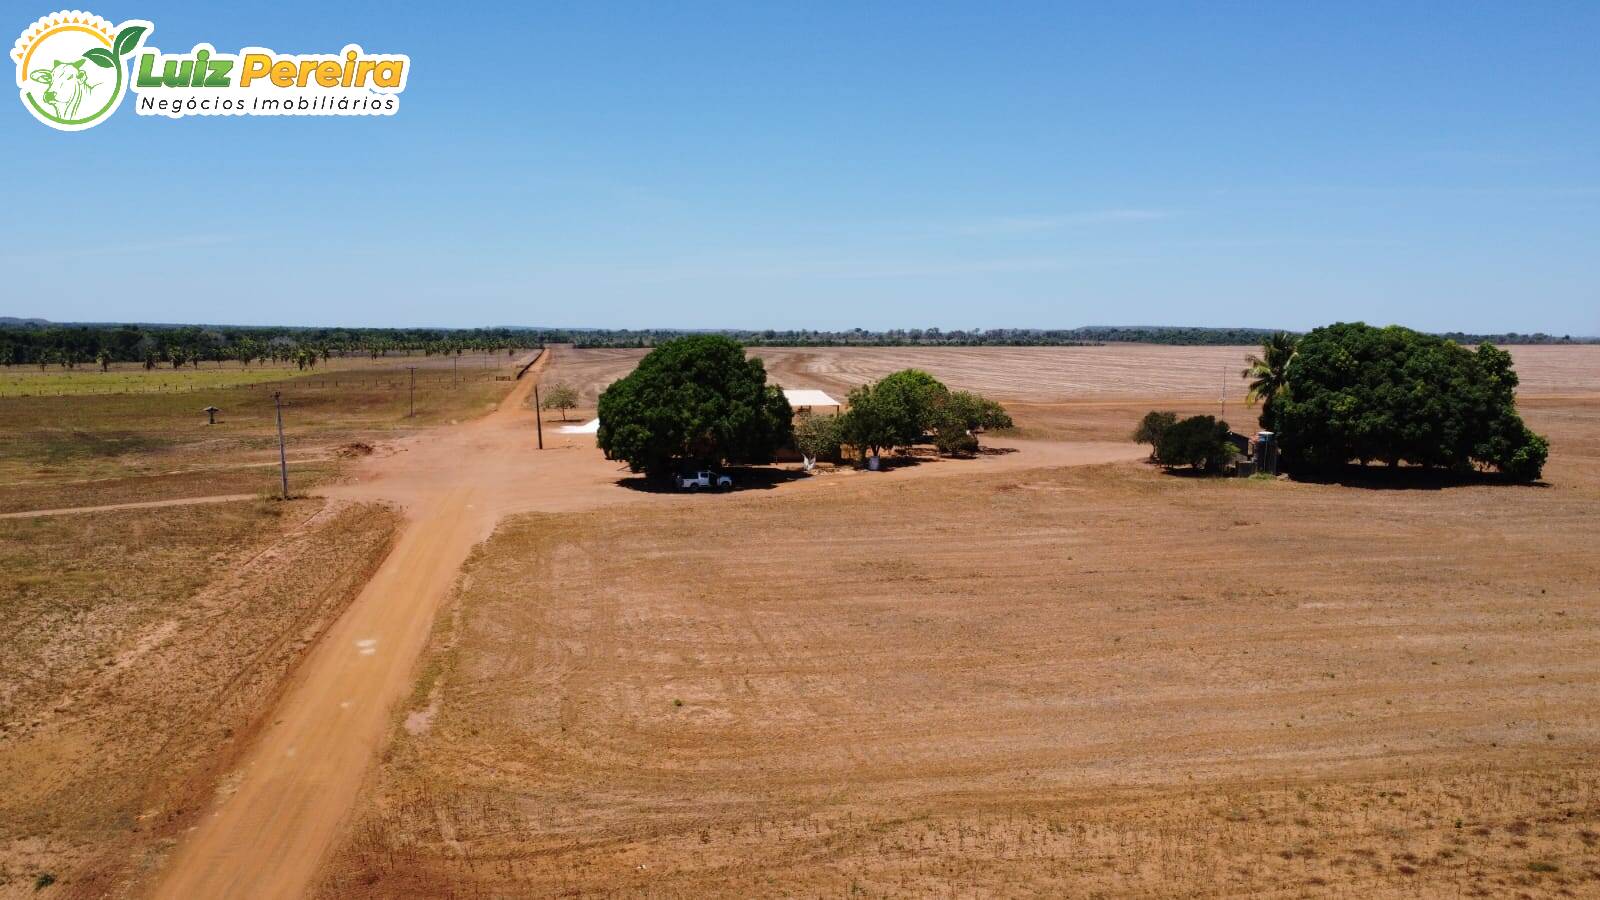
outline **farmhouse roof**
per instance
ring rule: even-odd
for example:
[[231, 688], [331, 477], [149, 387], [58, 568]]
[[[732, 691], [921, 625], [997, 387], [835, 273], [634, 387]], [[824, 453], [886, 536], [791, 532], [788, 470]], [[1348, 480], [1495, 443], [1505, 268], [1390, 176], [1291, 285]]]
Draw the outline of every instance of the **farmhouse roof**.
[[812, 407], [841, 406], [840, 402], [836, 400], [824, 392], [816, 389], [784, 389], [783, 393], [791, 407]]

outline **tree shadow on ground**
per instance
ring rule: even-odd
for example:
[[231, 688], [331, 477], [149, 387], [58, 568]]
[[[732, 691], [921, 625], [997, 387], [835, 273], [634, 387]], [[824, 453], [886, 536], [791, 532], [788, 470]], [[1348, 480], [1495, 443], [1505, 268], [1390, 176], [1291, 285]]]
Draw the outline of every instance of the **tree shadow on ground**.
[[802, 470], [783, 469], [774, 467], [730, 467], [719, 471], [730, 476], [734, 483], [732, 488], [719, 490], [702, 488], [693, 492], [677, 487], [670, 478], [653, 478], [643, 475], [629, 475], [618, 479], [615, 484], [628, 489], [645, 493], [668, 494], [713, 493], [731, 494], [751, 490], [769, 490], [786, 483], [806, 478], [811, 476]]
[[1478, 471], [1462, 472], [1408, 465], [1395, 467], [1384, 465], [1366, 466], [1353, 464], [1326, 470], [1290, 475], [1293, 481], [1318, 484], [1336, 484], [1341, 486], [1381, 490], [1442, 490], [1452, 488], [1484, 486], [1507, 487], [1530, 487], [1549, 488], [1549, 484], [1543, 481], [1521, 482], [1510, 479], [1498, 473]]
[[[1482, 486], [1513, 487], [1549, 487], [1548, 483], [1542, 481], [1530, 483], [1511, 480], [1497, 473], [1475, 471], [1461, 472], [1412, 466], [1391, 467], [1385, 466], [1363, 466], [1352, 464], [1347, 466], [1319, 472], [1290, 475], [1288, 479], [1300, 483], [1333, 485], [1378, 490], [1441, 490], [1451, 488]], [[1145, 460], [1146, 465], [1162, 469], [1164, 475], [1177, 478], [1196, 479], [1212, 478], [1227, 479], [1235, 476], [1190, 467], [1168, 468], [1153, 460]]]

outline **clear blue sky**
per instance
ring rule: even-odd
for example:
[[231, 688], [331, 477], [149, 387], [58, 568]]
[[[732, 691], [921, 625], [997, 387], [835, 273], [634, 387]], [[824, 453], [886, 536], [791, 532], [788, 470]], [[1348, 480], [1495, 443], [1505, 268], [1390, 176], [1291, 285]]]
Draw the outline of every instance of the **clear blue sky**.
[[[268, 46], [283, 52], [335, 51], [346, 42], [412, 56], [410, 83], [395, 118], [139, 118], [128, 101], [109, 123], [76, 135], [46, 130], [15, 104], [0, 119], [6, 271], [0, 313], [56, 319], [308, 324], [758, 327], [1059, 327], [1088, 324], [1312, 325], [1343, 318], [1444, 330], [1600, 333], [1600, 3], [1175, 4], [748, 2], [457, 4], [440, 13], [389, 2], [236, 4], [94, 1], [93, 11], [111, 20], [152, 19], [157, 48]], [[6, 41], [53, 6], [7, 5]]]

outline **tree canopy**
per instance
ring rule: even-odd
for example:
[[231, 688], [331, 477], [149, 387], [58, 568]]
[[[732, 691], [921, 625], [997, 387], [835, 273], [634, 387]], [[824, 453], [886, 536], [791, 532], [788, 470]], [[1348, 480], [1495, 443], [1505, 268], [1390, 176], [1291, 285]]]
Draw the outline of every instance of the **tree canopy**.
[[1229, 424], [1206, 414], [1183, 419], [1162, 428], [1154, 446], [1154, 458], [1165, 467], [1185, 466], [1213, 472], [1220, 471], [1233, 455], [1234, 450], [1229, 441]]
[[905, 369], [853, 390], [848, 399], [849, 408], [842, 418], [840, 430], [843, 441], [875, 455], [884, 448], [909, 447], [932, 433], [935, 446], [940, 452], [953, 455], [971, 454], [978, 449], [976, 430], [1013, 427], [1011, 417], [998, 402], [964, 391], [953, 392], [927, 372], [917, 369]]
[[1516, 377], [1509, 354], [1485, 342], [1473, 351], [1451, 341], [1397, 326], [1379, 328], [1360, 323], [1341, 323], [1316, 329], [1300, 339], [1281, 391], [1272, 405], [1271, 429], [1280, 434], [1284, 465], [1293, 473], [1343, 466], [1351, 461], [1401, 463], [1463, 471], [1476, 465], [1494, 468], [1516, 480], [1537, 480], [1548, 453], [1547, 441], [1526, 428], [1515, 408]]
[[648, 353], [632, 373], [611, 385], [600, 395], [598, 442], [608, 458], [625, 460], [633, 471], [663, 476], [686, 461], [717, 463], [769, 462], [778, 448], [790, 442], [792, 411], [778, 387], [768, 386], [762, 360], [746, 357], [742, 345], [720, 335], [696, 335], [669, 341]]

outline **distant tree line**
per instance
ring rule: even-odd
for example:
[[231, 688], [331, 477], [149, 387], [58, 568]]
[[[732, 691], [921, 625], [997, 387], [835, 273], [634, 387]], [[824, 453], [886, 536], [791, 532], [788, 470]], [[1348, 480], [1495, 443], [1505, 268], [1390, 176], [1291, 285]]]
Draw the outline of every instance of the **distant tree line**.
[[[466, 329], [337, 328], [84, 323], [68, 324], [0, 317], [0, 365], [56, 365], [67, 367], [123, 362], [180, 366], [233, 360], [245, 365], [265, 360], [309, 366], [333, 356], [368, 355], [375, 357], [494, 351], [568, 342], [582, 348], [650, 348], [676, 338], [700, 334], [717, 334], [747, 346], [833, 347], [850, 346], [1087, 346], [1123, 342], [1175, 345], [1254, 345], [1279, 332], [1275, 329], [1144, 326], [1092, 326], [1068, 329], [999, 329], [779, 330], [583, 329], [507, 327]], [[1600, 338], [1511, 333], [1479, 335], [1452, 332], [1438, 336], [1461, 344], [1551, 344], [1600, 342]]]
[[336, 356], [424, 356], [507, 351], [542, 345], [542, 336], [536, 332], [506, 328], [472, 330], [133, 325], [78, 325], [28, 323], [0, 325], [0, 364], [71, 368], [133, 362], [149, 368], [235, 362], [243, 366], [265, 363], [294, 364], [303, 370]]

